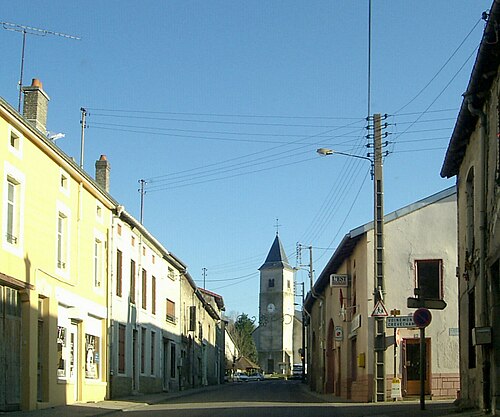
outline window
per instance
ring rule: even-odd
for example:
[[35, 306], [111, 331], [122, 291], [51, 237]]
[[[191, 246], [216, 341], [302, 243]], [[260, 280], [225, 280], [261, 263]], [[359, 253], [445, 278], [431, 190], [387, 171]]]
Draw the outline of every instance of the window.
[[61, 168], [60, 169], [59, 184], [59, 188], [60, 192], [67, 196], [69, 196], [70, 182], [70, 177], [68, 173], [66, 172]]
[[151, 295], [152, 299], [152, 314], [156, 314], [156, 277], [152, 276], [152, 281], [151, 285], [152, 289]]
[[17, 245], [19, 237], [19, 209], [20, 211], [19, 203], [19, 184], [12, 178], [8, 177], [7, 182], [7, 202], [6, 225], [6, 233], [5, 237], [7, 242], [12, 245]]
[[268, 287], [270, 288], [274, 287], [275, 283], [275, 280], [273, 279], [269, 279], [268, 282]]
[[[196, 329], [196, 306], [190, 306], [189, 309], [189, 331], [195, 331]], [[168, 304], [168, 299], [167, 301], [167, 306]]]
[[126, 364], [125, 358], [126, 336], [126, 326], [122, 324], [119, 324], [118, 331], [118, 372], [123, 374], [124, 372], [125, 374], [125, 362]]
[[8, 148], [10, 152], [19, 158], [22, 158], [22, 135], [18, 132], [16, 131], [12, 128], [10, 128], [9, 139], [9, 144]]
[[19, 257], [24, 256], [23, 245], [24, 200], [24, 191], [25, 178], [24, 174], [5, 161], [4, 168], [3, 184], [1, 188], [3, 189], [2, 202], [2, 209], [0, 216], [1, 238], [3, 249]]
[[102, 212], [103, 210], [101, 206], [99, 205], [97, 205], [96, 208], [96, 215], [99, 220], [102, 220]]
[[416, 260], [416, 276], [417, 278], [416, 283], [419, 290], [419, 297], [427, 299], [442, 299], [443, 296], [442, 291], [442, 260]]
[[166, 300], [166, 320], [170, 322], [175, 323], [176, 319], [175, 314], [175, 302], [171, 300], [167, 299]]
[[155, 349], [156, 339], [156, 335], [154, 331], [151, 331], [151, 343], [150, 362], [150, 371], [151, 375], [154, 375], [155, 365]]
[[103, 243], [100, 239], [96, 238], [94, 242], [94, 287], [100, 287], [102, 283], [103, 267]]
[[130, 265], [130, 302], [134, 304], [135, 304], [136, 300], [136, 264], [134, 260], [131, 260]]
[[146, 248], [147, 247], [143, 246], [142, 251], [143, 256], [146, 256]]
[[[475, 222], [474, 209], [474, 168], [471, 168], [468, 174], [466, 184], [466, 246], [467, 255], [472, 256], [474, 248], [474, 226]], [[471, 261], [470, 257], [467, 261]]]
[[122, 276], [122, 271], [123, 267], [122, 264], [123, 258], [121, 250], [117, 250], [116, 267], [116, 295], [119, 297], [123, 296], [122, 295], [122, 285], [123, 281]]
[[86, 356], [85, 377], [89, 379], [99, 379], [100, 348], [100, 337], [87, 333], [85, 336]]
[[67, 265], [67, 261], [68, 227], [68, 221], [67, 216], [63, 213], [59, 211], [57, 222], [57, 268], [61, 270], [66, 270]]
[[291, 289], [291, 284], [290, 280], [287, 280], [287, 289]]
[[168, 268], [168, 278], [172, 280], [173, 281], [175, 281], [175, 273], [173, 268], [169, 267]]
[[58, 331], [57, 336], [57, 377], [62, 378], [66, 378], [66, 368], [65, 351], [67, 343], [67, 329], [64, 327], [58, 326], [57, 331]]
[[145, 309], [147, 308], [147, 273], [145, 269], [142, 269], [142, 308]]
[[131, 246], [134, 247], [135, 247], [135, 236], [131, 236]]
[[123, 225], [119, 224], [117, 226], [117, 232], [118, 236], [121, 236], [122, 234], [122, 226]]
[[154, 253], [152, 256], [152, 264], [155, 264], [155, 259], [156, 261]]
[[145, 349], [146, 343], [146, 329], [147, 328], [143, 327], [141, 329], [141, 364], [140, 362], [141, 369], [141, 373], [145, 373], [145, 353], [146, 353]]
[[16, 150], [19, 150], [20, 148], [20, 137], [16, 132], [12, 131], [11, 130], [10, 139], [10, 146]]

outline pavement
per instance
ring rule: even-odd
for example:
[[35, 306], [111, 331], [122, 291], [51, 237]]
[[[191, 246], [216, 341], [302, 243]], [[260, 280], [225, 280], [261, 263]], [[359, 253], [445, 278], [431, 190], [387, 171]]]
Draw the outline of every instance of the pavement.
[[[136, 408], [140, 408], [149, 405], [162, 403], [174, 399], [202, 392], [206, 392], [219, 389], [223, 389], [224, 385], [215, 385], [171, 393], [141, 394], [114, 400], [107, 400], [89, 403], [80, 403], [46, 408], [38, 410], [26, 411], [0, 412], [0, 416], [11, 417], [91, 417], [103, 416], [119, 412], [131, 411]], [[422, 415], [429, 416], [435, 415], [432, 409], [439, 404], [447, 404], [446, 410], [445, 414], [441, 413], [435, 413], [442, 417], [446, 416], [461, 417], [479, 417], [487, 415], [483, 412], [478, 410], [468, 410], [460, 412], [452, 406], [451, 401], [426, 401], [426, 411], [419, 410], [419, 401], [405, 401], [378, 403], [374, 406], [390, 406], [393, 404], [404, 408], [399, 408], [398, 414], [403, 411], [404, 415], [415, 417]], [[317, 397], [319, 401], [331, 403], [338, 403], [339, 407], [352, 406], [356, 406], [356, 403], [349, 402], [343, 399], [334, 397], [330, 394], [321, 394], [313, 393], [303, 384], [304, 390]], [[374, 411], [372, 407], [371, 414]]]

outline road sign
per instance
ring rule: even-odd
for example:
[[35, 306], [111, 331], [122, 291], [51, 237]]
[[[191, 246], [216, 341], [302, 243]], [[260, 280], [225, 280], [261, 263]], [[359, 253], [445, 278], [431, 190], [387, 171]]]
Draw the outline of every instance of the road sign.
[[413, 316], [409, 315], [411, 316], [391, 316], [387, 317], [386, 323], [386, 327], [389, 328], [412, 328], [417, 327], [413, 318]]
[[383, 304], [382, 300], [379, 300], [376, 304], [374, 309], [371, 315], [373, 317], [387, 317], [388, 315], [388, 313], [386, 309], [384, 304]]
[[348, 275], [331, 274], [330, 277], [330, 287], [347, 287], [348, 285]]
[[430, 309], [443, 310], [447, 305], [444, 300], [436, 299], [429, 299], [417, 298], [409, 297], [407, 300], [407, 308], [425, 308]]
[[416, 326], [421, 329], [426, 327], [431, 323], [432, 319], [432, 315], [429, 309], [425, 308], [419, 308], [414, 312], [413, 317]]

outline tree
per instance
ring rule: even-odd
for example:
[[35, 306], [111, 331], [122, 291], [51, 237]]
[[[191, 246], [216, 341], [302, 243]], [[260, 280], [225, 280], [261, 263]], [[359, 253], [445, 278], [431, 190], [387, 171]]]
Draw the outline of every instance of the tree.
[[228, 330], [241, 356], [243, 356], [252, 361], [257, 363], [258, 359], [257, 350], [253, 339], [252, 334], [255, 329], [254, 321], [246, 314], [244, 313], [237, 316], [235, 320], [231, 320], [228, 326]]

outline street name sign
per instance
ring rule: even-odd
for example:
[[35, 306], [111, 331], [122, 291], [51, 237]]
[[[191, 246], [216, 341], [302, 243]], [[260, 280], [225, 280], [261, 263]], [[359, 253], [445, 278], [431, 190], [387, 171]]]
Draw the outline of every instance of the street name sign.
[[415, 328], [416, 326], [415, 322], [414, 321], [413, 316], [389, 316], [386, 320], [386, 327], [389, 328]]

